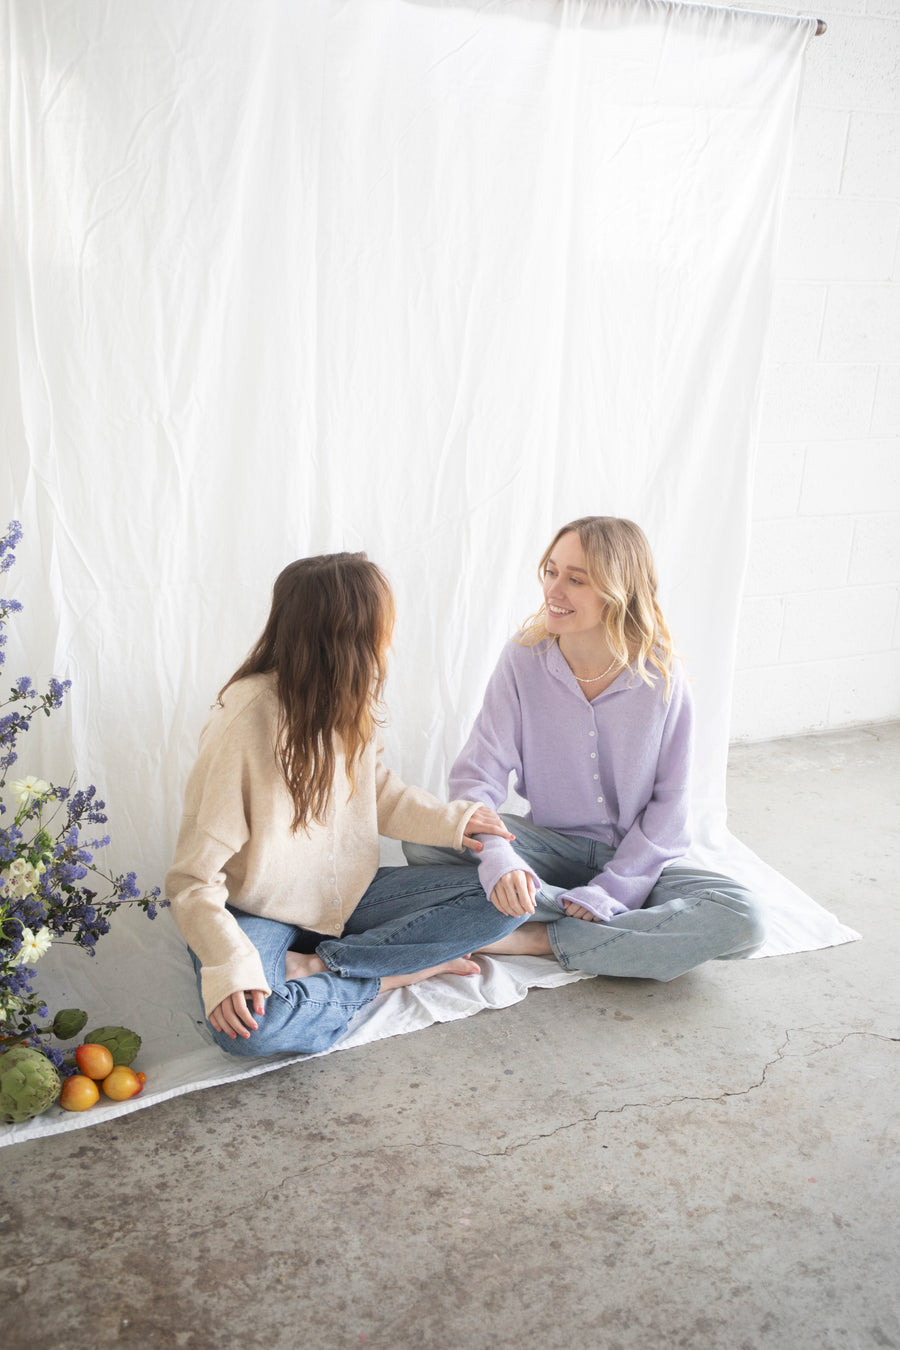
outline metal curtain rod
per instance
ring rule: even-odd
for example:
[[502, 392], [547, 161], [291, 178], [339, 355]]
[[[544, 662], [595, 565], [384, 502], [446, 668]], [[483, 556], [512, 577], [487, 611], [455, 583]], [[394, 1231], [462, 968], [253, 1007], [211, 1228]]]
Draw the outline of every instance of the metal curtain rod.
[[823, 19], [819, 18], [817, 21], [817, 27], [815, 32], [815, 36], [823, 35], [827, 29], [827, 24]]

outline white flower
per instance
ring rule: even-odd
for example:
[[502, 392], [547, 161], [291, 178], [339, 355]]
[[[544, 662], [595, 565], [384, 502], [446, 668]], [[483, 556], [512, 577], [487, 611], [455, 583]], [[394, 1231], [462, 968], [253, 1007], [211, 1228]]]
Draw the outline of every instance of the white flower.
[[18, 799], [20, 806], [25, 806], [33, 799], [43, 797], [52, 791], [51, 785], [44, 780], [33, 776], [27, 776], [9, 783], [9, 788], [13, 795]]
[[31, 964], [36, 961], [48, 951], [52, 943], [52, 934], [50, 928], [45, 926], [36, 933], [26, 927], [22, 929], [22, 946], [19, 953], [18, 964]]
[[11, 862], [5, 874], [0, 879], [3, 883], [5, 893], [12, 898], [23, 899], [34, 893], [38, 887], [40, 876], [45, 869], [42, 865], [34, 866], [24, 858], [18, 857]]

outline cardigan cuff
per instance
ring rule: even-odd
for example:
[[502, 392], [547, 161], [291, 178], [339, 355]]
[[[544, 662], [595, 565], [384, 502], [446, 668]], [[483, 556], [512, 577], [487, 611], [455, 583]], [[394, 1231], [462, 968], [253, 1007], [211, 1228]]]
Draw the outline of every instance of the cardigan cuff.
[[241, 955], [222, 965], [201, 967], [201, 996], [207, 1017], [224, 999], [236, 992], [257, 989], [262, 990], [267, 997], [272, 991], [265, 977], [261, 960], [256, 952], [251, 955]]

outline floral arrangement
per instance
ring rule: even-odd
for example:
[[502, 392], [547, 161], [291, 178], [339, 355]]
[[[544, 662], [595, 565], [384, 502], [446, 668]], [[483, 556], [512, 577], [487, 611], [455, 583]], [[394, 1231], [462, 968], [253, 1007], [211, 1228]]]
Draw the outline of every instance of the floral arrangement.
[[[0, 1041], [30, 1045], [42, 1051], [63, 1075], [73, 1072], [60, 1051], [45, 1044], [52, 1033], [64, 1040], [78, 1033], [87, 1017], [78, 1010], [63, 1010], [49, 1026], [38, 1026], [35, 1018], [46, 1019], [50, 1013], [34, 987], [35, 964], [55, 942], [66, 941], [93, 956], [97, 941], [110, 930], [110, 917], [122, 905], [135, 905], [152, 919], [161, 905], [159, 887], [142, 893], [132, 872], [117, 876], [104, 871], [95, 854], [109, 844], [109, 837], [94, 830], [106, 823], [105, 806], [93, 785], [81, 790], [51, 784], [38, 777], [26, 776], [6, 781], [17, 758], [17, 742], [38, 714], [49, 716], [61, 706], [72, 682], [52, 678], [45, 693], [39, 693], [27, 676], [16, 680], [5, 701], [0, 702]], [[23, 535], [20, 523], [12, 521], [0, 543], [0, 574], [7, 572], [15, 560], [14, 550]], [[0, 665], [4, 664], [7, 616], [22, 610], [20, 601], [0, 599]], [[97, 837], [83, 838], [85, 830]]]

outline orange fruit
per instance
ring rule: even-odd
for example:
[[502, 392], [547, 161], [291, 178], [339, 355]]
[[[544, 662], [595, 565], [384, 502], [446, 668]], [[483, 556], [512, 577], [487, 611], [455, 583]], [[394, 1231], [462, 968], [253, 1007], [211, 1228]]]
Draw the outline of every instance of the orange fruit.
[[65, 1079], [60, 1093], [59, 1104], [65, 1109], [71, 1111], [80, 1111], [88, 1109], [98, 1101], [100, 1093], [97, 1084], [92, 1078], [82, 1074], [76, 1074]]
[[105, 1079], [110, 1073], [114, 1066], [113, 1056], [109, 1049], [104, 1045], [93, 1043], [86, 1043], [76, 1047], [75, 1056], [78, 1067], [82, 1074], [92, 1079]]
[[105, 1094], [112, 1099], [122, 1101], [135, 1096], [143, 1087], [137, 1074], [126, 1065], [116, 1065], [102, 1082], [102, 1088]]

